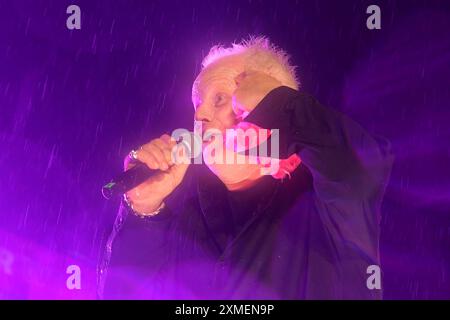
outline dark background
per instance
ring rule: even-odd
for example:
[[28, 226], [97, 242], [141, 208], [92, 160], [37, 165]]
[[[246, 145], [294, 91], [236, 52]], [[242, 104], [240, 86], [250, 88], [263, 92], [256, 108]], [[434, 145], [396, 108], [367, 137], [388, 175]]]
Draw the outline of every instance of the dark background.
[[[343, 111], [365, 126], [370, 132], [383, 135], [392, 142], [396, 160], [383, 206], [381, 251], [385, 299], [450, 299], [450, 151], [449, 147], [450, 1], [124, 1], [10, 1], [0, 0], [0, 216], [0, 298], [94, 298], [96, 262], [117, 210], [117, 201], [108, 202], [101, 197], [100, 186], [121, 169], [123, 158], [133, 147], [178, 127], [192, 128], [193, 110], [190, 100], [191, 85], [200, 68], [200, 62], [211, 46], [220, 43], [227, 45], [252, 35], [266, 35], [277, 45], [290, 53], [304, 88], [325, 104]], [[66, 266], [77, 263], [82, 269], [82, 290], [66, 290]], [[366, 8], [373, 3], [381, 7], [382, 30], [366, 29]], [[71, 3], [81, 7], [81, 30], [68, 30], [66, 9]], [[1, 267], [9, 260], [10, 270]]]

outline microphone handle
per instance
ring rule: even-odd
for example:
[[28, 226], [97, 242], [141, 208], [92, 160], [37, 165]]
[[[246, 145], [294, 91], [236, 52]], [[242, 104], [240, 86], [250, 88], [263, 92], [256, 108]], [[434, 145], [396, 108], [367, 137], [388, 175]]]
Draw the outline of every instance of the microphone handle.
[[145, 181], [160, 170], [153, 170], [143, 163], [137, 162], [135, 166], [123, 172], [114, 178], [113, 180], [102, 187], [102, 193], [105, 198], [108, 199], [112, 198], [114, 196], [119, 196], [134, 188]]

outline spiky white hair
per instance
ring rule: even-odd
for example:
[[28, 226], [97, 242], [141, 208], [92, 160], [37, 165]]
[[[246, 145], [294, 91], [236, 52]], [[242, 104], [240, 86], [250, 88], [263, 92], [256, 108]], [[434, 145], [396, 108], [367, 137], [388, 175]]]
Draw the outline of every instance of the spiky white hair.
[[299, 89], [300, 83], [296, 75], [296, 66], [291, 64], [289, 55], [283, 50], [271, 43], [267, 37], [261, 36], [256, 37], [250, 36], [249, 40], [244, 40], [239, 43], [233, 43], [231, 47], [225, 47], [221, 45], [213, 46], [206, 57], [202, 60], [202, 70], [226, 57], [235, 56], [241, 56], [244, 60], [244, 69], [249, 70], [258, 71], [266, 73], [278, 80], [284, 85], [295, 89]]

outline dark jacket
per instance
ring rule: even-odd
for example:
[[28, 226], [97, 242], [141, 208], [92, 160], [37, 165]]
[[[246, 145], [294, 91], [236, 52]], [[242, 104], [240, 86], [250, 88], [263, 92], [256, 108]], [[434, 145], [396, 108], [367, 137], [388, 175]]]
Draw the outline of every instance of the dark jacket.
[[123, 211], [116, 221], [115, 229], [110, 239], [106, 258], [101, 267], [105, 282], [104, 298], [187, 299], [366, 299], [381, 298], [381, 290], [368, 288], [366, 284], [369, 275], [366, 269], [372, 265], [379, 265], [379, 235], [380, 205], [392, 163], [389, 146], [384, 142], [371, 136], [355, 122], [338, 112], [323, 106], [307, 94], [282, 86], [271, 91], [245, 119], [267, 129], [280, 128], [280, 157], [286, 157], [296, 151], [303, 162], [288, 178], [278, 181], [267, 175], [255, 186], [244, 191], [231, 192], [208, 170], [198, 168], [198, 196], [183, 201], [183, 209], [176, 212], [165, 209], [156, 217], [143, 219]]

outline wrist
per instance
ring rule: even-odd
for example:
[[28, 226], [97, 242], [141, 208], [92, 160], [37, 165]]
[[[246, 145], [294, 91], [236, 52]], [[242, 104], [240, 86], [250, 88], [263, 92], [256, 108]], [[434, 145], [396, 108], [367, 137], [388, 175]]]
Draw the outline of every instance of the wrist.
[[144, 207], [140, 206], [136, 206], [130, 201], [126, 195], [125, 193], [124, 196], [124, 200], [129, 209], [131, 210], [133, 214], [139, 217], [143, 218], [148, 217], [152, 217], [157, 215], [165, 208], [165, 204], [163, 200], [160, 201], [155, 204], [157, 205], [146, 206]]

